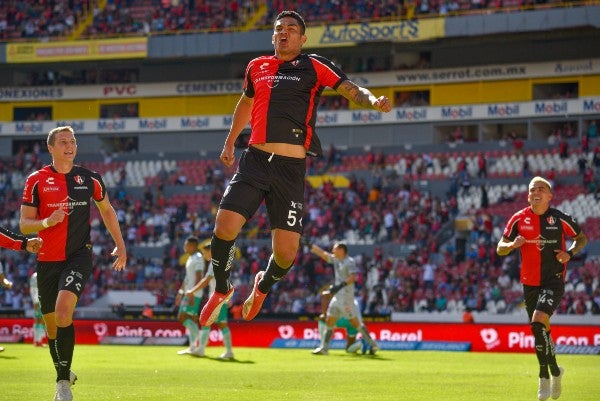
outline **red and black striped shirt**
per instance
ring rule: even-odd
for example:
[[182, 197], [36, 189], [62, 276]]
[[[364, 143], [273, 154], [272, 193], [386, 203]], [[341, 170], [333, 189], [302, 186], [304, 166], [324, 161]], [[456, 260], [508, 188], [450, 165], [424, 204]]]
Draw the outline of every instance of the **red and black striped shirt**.
[[564, 279], [566, 268], [565, 264], [558, 261], [556, 257], [556, 250], [565, 250], [565, 236], [573, 237], [581, 233], [581, 228], [572, 217], [554, 208], [550, 208], [542, 215], [535, 214], [529, 206], [512, 215], [504, 229], [503, 236], [512, 242], [519, 234], [525, 238], [525, 243], [519, 248], [521, 253], [521, 265], [520, 278], [523, 285], [538, 286], [557, 277]]
[[251, 131], [250, 144], [275, 143], [285, 143], [303, 145], [307, 150], [307, 154], [314, 156], [322, 156], [322, 147], [314, 129], [320, 97], [325, 87], [337, 88], [348, 77], [328, 59], [317, 55], [300, 54], [293, 61], [284, 61], [272, 56], [263, 56], [251, 60], [246, 69], [244, 85], [244, 94], [254, 100], [251, 118]]
[[23, 205], [37, 207], [38, 217], [42, 219], [50, 216], [54, 210], [61, 208], [65, 210], [66, 215], [63, 222], [38, 232], [44, 243], [38, 254], [38, 261], [63, 261], [68, 259], [73, 253], [90, 244], [90, 214], [91, 200], [100, 201], [104, 199], [106, 191], [101, 175], [79, 166], [74, 166], [68, 174], [59, 173], [51, 166], [46, 166], [28, 176], [25, 185], [22, 200]]
[[0, 247], [16, 250], [22, 250], [26, 249], [27, 242], [27, 238], [23, 235], [17, 234], [5, 228], [0, 226]]

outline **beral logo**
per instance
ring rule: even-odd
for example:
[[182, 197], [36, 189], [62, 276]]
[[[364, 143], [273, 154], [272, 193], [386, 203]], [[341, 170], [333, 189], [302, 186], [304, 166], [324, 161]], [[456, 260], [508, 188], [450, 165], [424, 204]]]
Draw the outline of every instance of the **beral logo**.
[[96, 335], [100, 338], [105, 336], [106, 335], [108, 331], [108, 327], [106, 323], [95, 323], [93, 326], [94, 331]]
[[487, 350], [493, 349], [499, 345], [500, 345], [500, 341], [498, 338], [498, 332], [493, 328], [488, 328], [480, 330], [480, 335], [482, 339], [485, 344]]

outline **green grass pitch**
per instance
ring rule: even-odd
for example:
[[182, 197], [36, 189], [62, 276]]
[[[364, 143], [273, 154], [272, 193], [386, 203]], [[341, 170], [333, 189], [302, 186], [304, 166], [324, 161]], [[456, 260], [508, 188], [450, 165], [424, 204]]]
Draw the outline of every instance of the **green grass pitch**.
[[[235, 400], [306, 400], [315, 401], [382, 400], [501, 401], [537, 400], [537, 365], [535, 354], [467, 353], [423, 351], [381, 351], [375, 356], [350, 355], [341, 350], [332, 350], [328, 356], [314, 356], [306, 349], [297, 350], [250, 348], [234, 348], [236, 361], [223, 361], [215, 359], [224, 349], [208, 347], [207, 358], [177, 355], [178, 346], [108, 346], [76, 345], [73, 368], [79, 377], [73, 391], [75, 401], [98, 401]], [[0, 400], [15, 401], [49, 401], [53, 399], [55, 375], [47, 348], [36, 348], [29, 344], [5, 344], [6, 350], [0, 354]], [[559, 363], [566, 368], [561, 401], [590, 401], [600, 399], [600, 357], [591, 355], [558, 355]]]

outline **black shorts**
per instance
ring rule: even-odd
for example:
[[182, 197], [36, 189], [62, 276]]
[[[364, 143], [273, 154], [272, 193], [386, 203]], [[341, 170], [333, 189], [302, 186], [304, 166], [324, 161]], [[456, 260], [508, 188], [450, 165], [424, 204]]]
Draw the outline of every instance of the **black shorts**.
[[224, 194], [219, 207], [228, 210], [241, 214], [248, 220], [253, 216], [264, 199], [271, 228], [277, 228], [302, 233], [302, 223], [304, 200], [304, 190], [306, 170], [306, 159], [281, 156], [268, 153], [251, 146], [242, 153], [236, 173], [232, 178]]
[[54, 312], [59, 290], [66, 290], [71, 292], [80, 297], [92, 271], [92, 250], [85, 247], [78, 251], [68, 259], [64, 261], [50, 262], [38, 262], [37, 268], [38, 278], [38, 296], [42, 314]]
[[540, 286], [535, 286], [523, 285], [523, 289], [526, 308], [530, 321], [535, 310], [541, 311], [551, 316], [560, 305], [564, 292], [564, 282], [558, 278]]

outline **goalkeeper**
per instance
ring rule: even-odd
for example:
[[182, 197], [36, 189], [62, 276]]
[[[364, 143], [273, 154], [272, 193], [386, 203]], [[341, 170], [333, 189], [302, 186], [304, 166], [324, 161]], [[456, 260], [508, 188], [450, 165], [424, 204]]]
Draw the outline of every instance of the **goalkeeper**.
[[[362, 348], [365, 354], [367, 347], [362, 340], [357, 341], [356, 337], [358, 330], [352, 326], [347, 317], [341, 317], [336, 321], [335, 326], [337, 328], [343, 329], [347, 332], [346, 341], [346, 351], [353, 354]], [[322, 312], [318, 319], [318, 328], [319, 336], [322, 343], [327, 330], [327, 326], [325, 322], [326, 311], [332, 298], [332, 295], [329, 289], [330, 286], [326, 286], [321, 292], [321, 304]], [[359, 320], [359, 325], [362, 326], [362, 317], [359, 312], [358, 318]], [[354, 302], [358, 311], [359, 309], [358, 303], [355, 298]]]
[[327, 252], [318, 246], [309, 243], [303, 238], [303, 244], [307, 246], [311, 252], [320, 257], [327, 262], [333, 264], [335, 277], [334, 285], [331, 285], [324, 295], [329, 293], [333, 296], [329, 304], [325, 318], [326, 331], [321, 341], [321, 345], [313, 351], [313, 354], [327, 355], [334, 328], [336, 323], [339, 319], [344, 317], [348, 319], [352, 327], [362, 334], [364, 340], [368, 343], [371, 348], [372, 355], [380, 348], [377, 344], [370, 336], [366, 327], [362, 322], [360, 313], [354, 299], [354, 284], [358, 270], [354, 259], [348, 255], [347, 246], [341, 242], [337, 242], [333, 245], [331, 253]]

